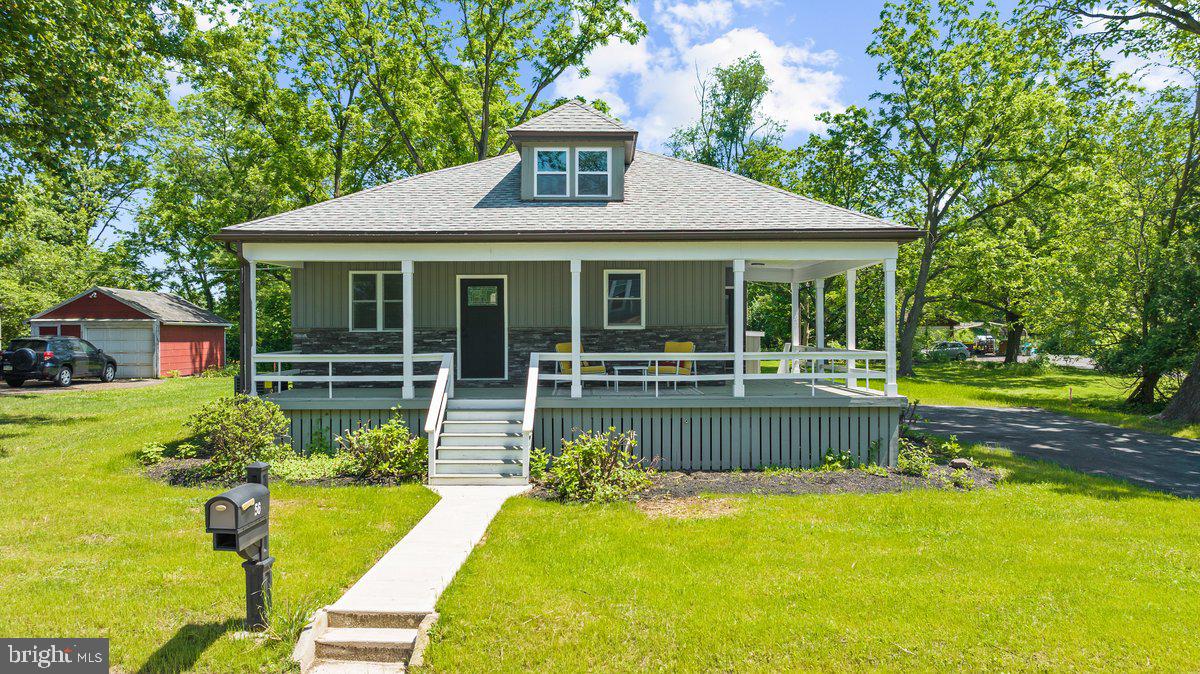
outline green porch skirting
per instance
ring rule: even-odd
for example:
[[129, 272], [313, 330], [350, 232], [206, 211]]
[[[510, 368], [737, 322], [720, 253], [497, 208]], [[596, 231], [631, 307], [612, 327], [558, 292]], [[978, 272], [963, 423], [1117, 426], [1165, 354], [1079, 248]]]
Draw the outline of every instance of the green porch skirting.
[[[887, 406], [811, 406], [736, 407], [540, 407], [535, 418], [534, 447], [544, 447], [556, 454], [561, 450], [561, 440], [587, 430], [601, 431], [613, 426], [620, 431], [633, 429], [638, 437], [637, 453], [662, 470], [724, 470], [781, 467], [808, 468], [820, 465], [827, 450], [850, 452], [859, 462], [874, 461], [894, 467], [898, 446], [899, 407]], [[361, 423], [377, 425], [394, 414], [391, 410], [322, 410], [295, 409], [286, 411], [291, 420], [291, 434], [296, 448], [304, 451], [318, 434], [329, 440]], [[407, 409], [402, 412], [409, 427], [420, 433], [423, 428], [424, 409]]]

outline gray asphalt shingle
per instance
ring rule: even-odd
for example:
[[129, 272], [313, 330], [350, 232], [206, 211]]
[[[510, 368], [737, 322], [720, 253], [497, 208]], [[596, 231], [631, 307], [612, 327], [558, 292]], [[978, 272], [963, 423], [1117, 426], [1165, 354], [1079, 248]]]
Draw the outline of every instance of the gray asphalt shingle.
[[634, 131], [588, 105], [577, 101], [570, 101], [512, 128], [510, 131], [529, 132], [533, 131], [595, 133], [619, 132], [630, 133]]
[[641, 151], [626, 171], [624, 201], [521, 201], [519, 157], [516, 153], [409, 177], [339, 198], [220, 230], [223, 239], [272, 235], [288, 236], [353, 235], [405, 236], [438, 235], [488, 236], [622, 234], [655, 233], [664, 235], [702, 232], [728, 238], [755, 232], [775, 232], [848, 238], [870, 233], [879, 238], [910, 239], [916, 235], [916, 229], [820, 202], [705, 165]]
[[169, 323], [203, 323], [217, 325], [229, 325], [229, 321], [194, 304], [168, 293], [105, 287], [98, 287], [98, 289], [142, 311], [151, 317]]

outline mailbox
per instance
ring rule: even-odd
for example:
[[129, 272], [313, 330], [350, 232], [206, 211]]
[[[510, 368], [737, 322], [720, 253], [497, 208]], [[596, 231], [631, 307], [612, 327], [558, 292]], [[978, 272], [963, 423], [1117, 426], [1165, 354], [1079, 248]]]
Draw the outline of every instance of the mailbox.
[[213, 550], [238, 552], [246, 550], [263, 539], [268, 534], [269, 494], [268, 486], [246, 482], [208, 500], [206, 507], [206, 531], [213, 534]]
[[245, 560], [242, 565], [245, 572], [246, 626], [249, 630], [265, 629], [271, 598], [271, 570], [274, 560], [269, 553], [269, 518], [270, 496], [268, 486], [269, 465], [257, 461], [247, 466], [247, 482], [209, 499], [205, 505], [205, 518], [206, 532], [213, 534], [213, 550], [235, 552]]

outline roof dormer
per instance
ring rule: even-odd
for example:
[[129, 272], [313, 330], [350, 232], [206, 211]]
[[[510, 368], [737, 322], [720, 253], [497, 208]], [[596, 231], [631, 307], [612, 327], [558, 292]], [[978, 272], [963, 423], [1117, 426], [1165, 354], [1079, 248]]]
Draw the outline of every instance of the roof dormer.
[[509, 135], [521, 155], [521, 198], [525, 200], [570, 201], [619, 201], [624, 199], [624, 170], [633, 160], [636, 148], [637, 132], [585, 104], [570, 101], [508, 130]]

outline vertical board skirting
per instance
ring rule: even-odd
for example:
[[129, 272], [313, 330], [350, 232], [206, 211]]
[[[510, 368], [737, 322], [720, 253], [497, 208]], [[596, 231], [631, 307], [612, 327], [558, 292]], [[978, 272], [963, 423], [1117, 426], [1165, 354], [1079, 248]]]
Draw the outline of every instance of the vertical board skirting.
[[[618, 431], [634, 430], [638, 437], [637, 456], [665, 470], [709, 470], [760, 469], [773, 466], [804, 468], [819, 466], [828, 450], [848, 452], [860, 462], [872, 460], [871, 443], [878, 443], [879, 462], [894, 466], [898, 447], [899, 410], [885, 407], [838, 408], [820, 407], [764, 407], [752, 408], [539, 408], [534, 424], [534, 447], [543, 447], [558, 455], [562, 440], [584, 431], [602, 431], [614, 426]], [[316, 435], [322, 435], [331, 446], [336, 446], [335, 437], [364, 423], [376, 427], [392, 417], [392, 410], [287, 410], [294, 448], [305, 452]], [[402, 410], [404, 421], [414, 433], [420, 433], [424, 423], [424, 410]]]

